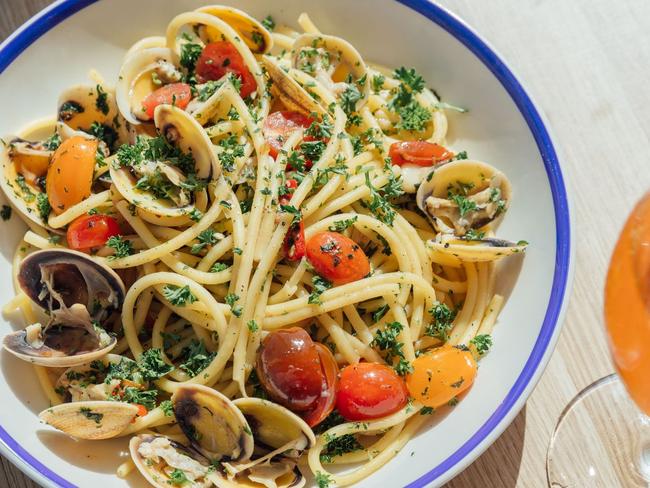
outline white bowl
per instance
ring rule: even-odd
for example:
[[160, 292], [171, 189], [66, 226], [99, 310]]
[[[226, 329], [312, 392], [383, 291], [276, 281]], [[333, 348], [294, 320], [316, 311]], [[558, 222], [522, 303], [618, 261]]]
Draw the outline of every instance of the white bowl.
[[[268, 14], [285, 23], [293, 24], [301, 11], [306, 11], [323, 31], [347, 38], [366, 58], [388, 66], [415, 66], [445, 100], [471, 108], [468, 114], [451, 116], [450, 140], [455, 149], [466, 149], [471, 156], [490, 162], [506, 172], [514, 185], [514, 202], [498, 234], [514, 240], [525, 239], [531, 243], [517, 283], [501, 315], [494, 335], [495, 345], [489, 356], [482, 361], [478, 380], [464, 400], [434, 426], [421, 432], [389, 463], [358, 486], [368, 487], [441, 485], [465, 468], [501, 434], [523, 405], [546, 365], [558, 336], [572, 274], [571, 218], [564, 183], [553, 145], [540, 114], [514, 75], [484, 40], [453, 15], [425, 0], [379, 1], [367, 0], [257, 1], [229, 2], [261, 19]], [[0, 108], [0, 134], [10, 133], [36, 118], [54, 115], [58, 93], [69, 85], [85, 81], [89, 68], [96, 68], [109, 80], [115, 80], [123, 53], [137, 38], [164, 33], [167, 22], [176, 14], [199, 6], [206, 1], [148, 0], [61, 0], [38, 14], [0, 46]], [[125, 456], [124, 441], [101, 443], [77, 442], [55, 434], [37, 421], [36, 413], [47, 406], [31, 367], [6, 353], [0, 354], [0, 451], [31, 477], [45, 486], [119, 487], [144, 485], [135, 474], [126, 482], [115, 477], [114, 469]], [[0, 275], [5, 276], [0, 292], [0, 303], [11, 299], [10, 270], [11, 255], [23, 229], [15, 216], [0, 232]], [[0, 323], [0, 334], [10, 332], [11, 324]]]

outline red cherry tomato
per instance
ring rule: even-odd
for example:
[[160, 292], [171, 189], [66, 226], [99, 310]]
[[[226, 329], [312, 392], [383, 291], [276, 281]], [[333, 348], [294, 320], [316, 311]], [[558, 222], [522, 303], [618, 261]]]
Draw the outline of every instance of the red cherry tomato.
[[362, 362], [357, 364], [347, 366], [341, 371], [336, 403], [336, 408], [345, 419], [352, 421], [361, 421], [384, 417], [393, 413], [404, 407], [408, 400], [408, 392], [405, 383], [391, 367], [382, 364]]
[[106, 215], [85, 215], [76, 219], [69, 225], [66, 236], [69, 248], [77, 250], [86, 250], [91, 248], [103, 246], [110, 237], [121, 234], [121, 230], [119, 225], [115, 219]]
[[336, 392], [338, 381], [338, 375], [339, 371], [338, 366], [332, 353], [329, 348], [320, 343], [315, 343], [317, 349], [319, 354], [323, 376], [323, 383], [321, 396], [316, 402], [314, 407], [309, 411], [303, 414], [303, 418], [310, 427], [314, 427], [324, 420], [333, 410], [336, 403]]
[[289, 261], [299, 261], [305, 256], [305, 244], [304, 223], [302, 219], [301, 221], [292, 223], [286, 236], [285, 235], [284, 248], [284, 254]]
[[421, 166], [431, 166], [454, 157], [454, 153], [448, 150], [443, 146], [425, 141], [405, 141], [403, 142], [395, 142], [390, 146], [389, 153], [393, 164], [400, 165], [409, 163]]
[[200, 83], [204, 83], [211, 80], [217, 80], [223, 77], [228, 72], [232, 73], [240, 78], [241, 82], [240, 95], [245, 98], [257, 90], [257, 84], [254, 77], [244, 62], [242, 57], [233, 44], [226, 41], [220, 41], [207, 44], [203, 50], [196, 63], [196, 72], [197, 78]]
[[348, 283], [361, 279], [370, 273], [370, 264], [367, 257], [359, 245], [351, 239], [339, 233], [333, 232], [322, 232], [314, 235], [306, 243], [306, 254], [309, 261], [319, 275], [337, 285]]
[[408, 390], [413, 397], [424, 405], [436, 408], [447, 403], [473, 385], [477, 372], [477, 365], [471, 352], [461, 350], [452, 346], [445, 345], [420, 356], [412, 363], [413, 371], [406, 379]]
[[132, 423], [135, 422], [136, 418], [138, 417], [142, 417], [148, 414], [148, 410], [144, 405], [140, 404], [134, 404], [138, 409], [136, 416], [132, 421]]
[[270, 147], [270, 154], [273, 158], [277, 158], [277, 156], [288, 136], [294, 131], [298, 129], [306, 129], [313, 123], [313, 119], [299, 112], [293, 111], [278, 111], [270, 114], [264, 122], [263, 131], [265, 137]]
[[261, 383], [272, 399], [292, 410], [299, 411], [309, 410], [321, 396], [324, 381], [321, 366], [319, 351], [307, 332], [298, 327], [274, 331], [268, 334], [262, 343], [256, 366], [256, 370]]
[[157, 106], [163, 104], [174, 105], [183, 110], [187, 107], [192, 97], [190, 85], [183, 83], [173, 83], [161, 87], [151, 93], [142, 101], [142, 105], [145, 112], [149, 119], [153, 119], [154, 115], [154, 111]]

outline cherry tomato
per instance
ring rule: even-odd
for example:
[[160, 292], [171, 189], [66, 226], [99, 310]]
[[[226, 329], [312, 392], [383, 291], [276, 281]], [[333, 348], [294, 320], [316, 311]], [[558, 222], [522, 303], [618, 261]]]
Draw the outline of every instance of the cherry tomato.
[[115, 219], [106, 215], [84, 215], [73, 221], [69, 226], [67, 232], [67, 239], [68, 245], [71, 249], [80, 250], [86, 250], [95, 247], [103, 246], [110, 237], [121, 234], [120, 227]]
[[304, 223], [302, 219], [298, 222], [292, 223], [286, 236], [284, 242], [284, 253], [286, 258], [290, 261], [299, 261], [305, 256], [305, 244]]
[[142, 105], [145, 112], [149, 119], [153, 119], [154, 115], [154, 111], [157, 106], [163, 104], [174, 105], [183, 110], [187, 107], [192, 97], [190, 85], [183, 83], [173, 83], [161, 87], [151, 93], [142, 101]]
[[323, 374], [321, 370], [321, 363], [318, 349], [306, 331], [298, 327], [274, 331], [268, 334], [262, 343], [256, 366], [257, 373], [261, 383], [272, 399], [292, 410], [303, 411], [310, 409], [321, 396], [323, 384]]
[[359, 421], [380, 418], [392, 414], [405, 406], [408, 400], [408, 391], [402, 378], [389, 366], [376, 363], [363, 362], [347, 366], [341, 371], [336, 403], [336, 408], [345, 419], [352, 421]]
[[324, 420], [333, 410], [336, 403], [336, 393], [339, 369], [334, 357], [330, 349], [322, 344], [317, 342], [315, 345], [318, 351], [323, 375], [323, 382], [321, 396], [316, 402], [314, 407], [309, 411], [304, 413], [302, 417], [310, 427], [314, 427]]
[[196, 65], [196, 70], [197, 78], [200, 83], [204, 83], [211, 80], [217, 80], [223, 77], [226, 73], [231, 72], [240, 78], [241, 82], [240, 95], [245, 98], [253, 93], [257, 88], [257, 84], [254, 77], [244, 62], [242, 57], [233, 44], [226, 41], [220, 41], [207, 44], [198, 59]]
[[431, 166], [454, 157], [454, 153], [448, 150], [443, 146], [425, 141], [405, 141], [403, 142], [395, 142], [390, 146], [389, 153], [393, 164], [400, 165], [409, 163], [421, 166]]
[[306, 254], [309, 261], [319, 275], [337, 285], [348, 283], [361, 279], [370, 273], [370, 264], [367, 257], [359, 245], [351, 239], [339, 233], [333, 232], [322, 232], [314, 235], [306, 243]]
[[131, 423], [135, 423], [136, 418], [145, 416], [148, 412], [148, 410], [144, 405], [140, 404], [132, 404], [135, 405], [138, 409], [138, 410], [135, 417], [134, 418], [131, 422]]
[[293, 179], [287, 179], [285, 183], [288, 193], [280, 196], [279, 201], [281, 205], [288, 205], [290, 200], [291, 196], [298, 185], [297, 180]]
[[466, 390], [473, 384], [477, 371], [477, 365], [471, 353], [451, 346], [446, 345], [420, 356], [412, 363], [413, 371], [406, 379], [408, 389], [411, 396], [426, 406], [436, 408], [445, 404]]
[[80, 136], [75, 136], [62, 142], [54, 154], [47, 173], [46, 188], [50, 205], [56, 214], [60, 214], [72, 206], [82, 201], [90, 196], [95, 160], [99, 141], [86, 139]]
[[263, 132], [266, 139], [270, 147], [270, 154], [273, 158], [277, 158], [277, 156], [288, 136], [297, 129], [306, 129], [313, 123], [313, 119], [299, 112], [293, 111], [278, 111], [270, 114], [264, 121]]

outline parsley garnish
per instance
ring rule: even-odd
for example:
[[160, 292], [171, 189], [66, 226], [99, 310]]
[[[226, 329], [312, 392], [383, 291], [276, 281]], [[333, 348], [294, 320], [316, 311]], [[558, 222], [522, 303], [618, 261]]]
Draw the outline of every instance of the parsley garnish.
[[118, 235], [109, 238], [106, 243], [106, 246], [114, 249], [114, 254], [108, 257], [109, 260], [115, 260], [113, 259], [123, 258], [133, 254], [132, 242], [128, 240], [124, 240], [122, 236]]
[[309, 304], [316, 304], [320, 305], [322, 303], [320, 299], [320, 295], [324, 292], [332, 287], [332, 283], [325, 279], [315, 274], [312, 278], [312, 290], [309, 296], [308, 301]]
[[329, 226], [329, 230], [335, 232], [343, 232], [347, 229], [354, 225], [354, 223], [358, 220], [358, 216], [354, 216], [353, 218], [336, 221], [331, 225]]
[[329, 488], [329, 487], [332, 482], [331, 476], [327, 474], [320, 471], [317, 471], [315, 475], [315, 480], [318, 486], [318, 488]]
[[108, 105], [107, 98], [108, 95], [99, 84], [96, 85], [97, 95], [95, 104], [97, 109], [105, 115], [107, 115], [110, 109]]
[[188, 285], [181, 287], [174, 285], [165, 285], [163, 288], [163, 294], [166, 299], [173, 305], [178, 306], [185, 306], [188, 302], [191, 304], [197, 301], [197, 297], [192, 293]]
[[370, 190], [370, 202], [366, 204], [368, 208], [377, 219], [390, 226], [392, 226], [396, 215], [396, 213], [392, 206], [376, 188], [371, 184], [369, 173], [365, 172], [365, 179], [366, 185]]
[[363, 447], [352, 434], [346, 434], [330, 440], [326, 445], [324, 450], [321, 452], [320, 457], [321, 462], [331, 463], [334, 457], [343, 455], [343, 454], [363, 449]]
[[376, 323], [384, 317], [390, 308], [388, 304], [384, 304], [373, 312], [371, 315], [374, 324], [375, 323]]
[[206, 349], [203, 340], [198, 341], [192, 340], [188, 347], [184, 348], [183, 353], [185, 360], [178, 366], [192, 377], [196, 376], [208, 366], [214, 358], [216, 354], [215, 352], [209, 353]]
[[267, 15], [261, 22], [262, 24], [267, 30], [272, 31], [276, 28], [276, 24], [274, 20], [271, 16], [272, 15]]
[[219, 153], [218, 158], [224, 171], [231, 172], [235, 170], [236, 158], [244, 156], [244, 146], [237, 143], [237, 136], [232, 135], [219, 141], [218, 145], [225, 150]]
[[340, 104], [345, 113], [349, 116], [351, 114], [356, 111], [356, 105], [358, 101], [362, 99], [362, 95], [358, 87], [353, 83], [348, 83], [345, 90], [343, 92], [340, 97]]
[[239, 299], [238, 295], [232, 293], [228, 293], [224, 298], [225, 302], [230, 306], [232, 314], [237, 317], [241, 317], [243, 310], [241, 305], [236, 305], [236, 303]]
[[203, 50], [202, 46], [198, 44], [188, 42], [181, 45], [180, 63], [189, 73], [193, 73], [195, 68], [196, 63], [201, 54]]
[[225, 270], [229, 268], [227, 264], [219, 262], [215, 262], [211, 267], [209, 271], [212, 272], [220, 272]]
[[442, 303], [438, 303], [432, 307], [429, 311], [433, 318], [433, 322], [425, 327], [425, 335], [439, 339], [443, 341], [448, 341], [448, 334], [452, 327], [452, 323], [456, 315], [456, 312], [451, 310], [448, 306]]
[[482, 356], [488, 352], [491, 347], [493, 343], [491, 336], [488, 334], [481, 334], [476, 336], [470, 340], [470, 344], [474, 346], [479, 356]]
[[253, 333], [259, 330], [259, 327], [256, 321], [254, 320], [250, 320], [247, 322], [247, 326], [249, 330], [249, 331]]
[[407, 69], [402, 67], [395, 70], [394, 75], [401, 83], [393, 92], [393, 96], [388, 105], [389, 109], [395, 112], [400, 116], [400, 120], [396, 126], [398, 128], [410, 131], [419, 131], [423, 130], [431, 119], [431, 112], [414, 99], [414, 93], [420, 93], [424, 88], [424, 79], [413, 69]]
[[207, 246], [213, 245], [218, 242], [218, 237], [213, 229], [207, 229], [199, 233], [197, 237], [198, 243], [191, 246], [191, 254], [197, 254], [203, 249]]
[[156, 399], [158, 394], [158, 390], [141, 390], [136, 387], [128, 386], [118, 393], [120, 395], [119, 400], [130, 403], [140, 404], [144, 406], [149, 410], [155, 409]]
[[159, 406], [163, 412], [166, 417], [171, 417], [174, 415], [173, 406], [171, 400], [166, 400], [162, 402]]
[[371, 80], [371, 84], [372, 90], [376, 93], [378, 93], [383, 87], [383, 85], [385, 81], [385, 77], [380, 74], [378, 74], [373, 76]]
[[449, 194], [449, 199], [455, 203], [458, 207], [461, 219], [468, 213], [477, 210], [477, 204], [473, 201], [468, 199], [466, 196], [458, 194]]
[[189, 480], [185, 474], [185, 472], [179, 469], [174, 469], [169, 475], [169, 479], [167, 482], [168, 484], [178, 486], [184, 485], [184, 484], [189, 482]]
[[480, 240], [484, 238], [486, 232], [478, 231], [475, 229], [469, 229], [462, 237], [462, 239], [467, 240]]
[[150, 349], [143, 352], [137, 362], [138, 368], [145, 380], [155, 380], [160, 378], [171, 372], [174, 368], [173, 366], [166, 363], [162, 358], [162, 351], [159, 349]]
[[33, 202], [36, 197], [26, 182], [24, 177], [22, 175], [18, 175], [15, 180], [16, 183], [19, 187], [23, 195], [22, 196], [24, 201], [30, 203], [28, 202]]
[[58, 133], [55, 133], [43, 142], [43, 146], [48, 150], [53, 151], [57, 149], [61, 143], [62, 142], [61, 137]]
[[93, 412], [90, 408], [82, 407], [79, 409], [79, 413], [86, 417], [87, 419], [92, 420], [99, 426], [100, 425], [104, 415], [100, 413], [96, 412]]
[[409, 362], [405, 359], [403, 351], [403, 343], [398, 342], [398, 337], [403, 328], [402, 324], [398, 322], [386, 323], [385, 329], [376, 331], [375, 337], [371, 343], [371, 346], [376, 346], [386, 353], [386, 361], [392, 363], [393, 359], [397, 357], [398, 361], [393, 367], [399, 375], [403, 375], [412, 371], [412, 367]]

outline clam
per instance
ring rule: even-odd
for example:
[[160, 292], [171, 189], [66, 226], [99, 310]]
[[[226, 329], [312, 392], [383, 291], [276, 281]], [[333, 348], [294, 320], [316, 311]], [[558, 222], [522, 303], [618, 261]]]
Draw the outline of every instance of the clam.
[[493, 238], [460, 239], [447, 235], [443, 234], [436, 239], [427, 241], [427, 246], [431, 249], [440, 253], [453, 256], [464, 262], [484, 262], [495, 261], [504, 257], [525, 252], [528, 245], [526, 241], [513, 242], [501, 239]]
[[69, 435], [79, 439], [94, 440], [108, 439], [117, 436], [129, 426], [138, 413], [138, 407], [130, 403], [111, 401], [84, 401], [61, 404], [47, 409], [39, 413], [39, 418], [44, 422]]
[[504, 174], [492, 166], [482, 162], [471, 160], [459, 160], [440, 165], [433, 170], [419, 186], [416, 196], [417, 205], [429, 218], [438, 232], [463, 236], [471, 229], [478, 229], [488, 224], [496, 224], [508, 207], [512, 193], [510, 182]]
[[64, 91], [60, 96], [58, 102], [57, 118], [60, 123], [68, 127], [73, 131], [90, 131], [93, 126], [103, 126], [103, 132], [113, 131], [115, 139], [117, 138], [117, 129], [122, 125], [119, 119], [115, 97], [113, 93], [104, 89], [100, 84], [94, 86], [86, 85], [76, 85]]
[[242, 412], [225, 396], [213, 389], [202, 385], [189, 384], [180, 386], [172, 397], [172, 402], [175, 416], [181, 429], [188, 439], [191, 447], [210, 459], [240, 462], [248, 461], [253, 453], [254, 444], [252, 431]]
[[183, 473], [187, 482], [183, 486], [194, 488], [207, 488], [215, 485], [210, 479], [213, 475], [214, 470], [211, 466], [209, 460], [194, 450], [165, 436], [145, 434], [140, 434], [132, 438], [129, 443], [131, 457], [135, 465], [148, 482], [153, 486], [159, 488], [169, 488], [172, 484], [172, 473], [179, 471]]
[[[194, 208], [195, 192], [188, 188], [188, 176], [169, 160], [145, 160], [131, 167], [118, 167], [111, 165], [109, 169], [113, 183], [124, 198], [140, 209], [152, 215], [167, 218], [176, 218], [183, 217], [189, 222], [189, 215]], [[185, 111], [170, 105], [161, 105], [156, 108], [154, 115], [155, 125], [162, 136], [173, 146], [179, 149], [182, 154], [191, 156], [194, 162], [192, 177], [197, 179], [216, 178], [220, 172], [211, 141], [198, 122]], [[152, 190], [150, 181], [157, 182], [166, 188], [164, 195]]]
[[354, 111], [358, 111], [367, 101], [370, 91], [370, 83], [367, 66], [358, 51], [347, 41], [338, 37], [319, 34], [303, 34], [296, 39], [292, 48], [293, 56], [292, 63], [293, 67], [309, 74], [316, 78], [319, 82], [339, 96], [353, 84], [359, 90], [361, 97], [356, 103]]
[[80, 365], [102, 357], [115, 346], [117, 340], [101, 328], [101, 323], [114, 311], [120, 309], [125, 293], [124, 285], [118, 275], [109, 268], [98, 263], [83, 253], [62, 249], [48, 249], [32, 253], [23, 260], [18, 275], [18, 281], [21, 288], [35, 303], [49, 312], [51, 319], [46, 325], [33, 324], [24, 329], [5, 336], [3, 343], [5, 349], [21, 359], [40, 365], [52, 367], [68, 367]]
[[275, 58], [265, 55], [260, 59], [270, 78], [271, 93], [276, 98], [280, 100], [287, 109], [297, 111], [306, 115], [310, 115], [316, 113], [322, 116], [327, 111], [296, 81], [290, 75], [278, 62]]
[[159, 88], [160, 83], [168, 84], [180, 81], [183, 76], [174, 63], [174, 54], [170, 49], [162, 47], [152, 47], [136, 50], [127, 57], [120, 70], [115, 92], [115, 96], [120, 113], [129, 124], [138, 125], [145, 121], [150, 121], [142, 106], [142, 102], [147, 95]]
[[[269, 31], [257, 20], [241, 10], [231, 7], [219, 5], [209, 5], [196, 10], [197, 12], [209, 14], [219, 18], [228, 24], [238, 33], [252, 52], [257, 53], [267, 53], [273, 48], [273, 40]], [[205, 43], [221, 40], [221, 33], [208, 26], [201, 26], [199, 32]]]

